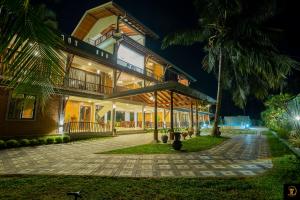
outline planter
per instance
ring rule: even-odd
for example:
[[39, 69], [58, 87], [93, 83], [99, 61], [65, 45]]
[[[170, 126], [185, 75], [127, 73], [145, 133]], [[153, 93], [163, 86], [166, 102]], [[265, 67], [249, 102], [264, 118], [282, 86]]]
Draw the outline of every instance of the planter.
[[186, 132], [182, 133], [183, 139], [185, 140], [188, 134], [189, 133]]
[[161, 139], [163, 143], [167, 143], [168, 139], [168, 136], [167, 135], [163, 135], [162, 134]]
[[172, 147], [176, 150], [180, 150], [182, 146], [182, 144], [180, 140], [181, 134], [179, 132], [175, 132], [177, 133], [174, 133], [175, 139], [172, 145]]

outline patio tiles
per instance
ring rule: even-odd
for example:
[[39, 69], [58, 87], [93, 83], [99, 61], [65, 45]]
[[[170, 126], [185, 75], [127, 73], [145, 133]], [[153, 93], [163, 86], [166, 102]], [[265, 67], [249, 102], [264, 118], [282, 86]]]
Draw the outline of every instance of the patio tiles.
[[0, 151], [0, 174], [42, 174], [83, 175], [106, 176], [135, 177], [224, 177], [231, 176], [235, 177], [239, 176], [253, 176], [261, 174], [273, 166], [270, 157], [269, 149], [264, 136], [260, 135], [242, 135], [234, 136], [220, 145], [208, 150], [200, 152], [177, 154], [132, 155], [100, 154], [94, 154], [104, 151], [147, 143], [152, 140], [152, 134], [140, 134], [138, 135], [126, 135], [104, 140], [94, 140], [65, 144], [40, 146], [33, 148], [29, 147], [4, 150]]

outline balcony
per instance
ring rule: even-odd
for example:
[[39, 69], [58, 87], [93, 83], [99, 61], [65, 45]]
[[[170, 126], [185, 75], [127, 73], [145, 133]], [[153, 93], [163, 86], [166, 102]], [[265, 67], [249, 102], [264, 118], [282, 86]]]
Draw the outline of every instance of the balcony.
[[163, 77], [155, 75], [152, 70], [145, 67], [144, 69], [141, 68], [133, 65], [124, 61], [120, 59], [117, 59], [117, 64], [121, 66], [125, 67], [131, 70], [139, 73], [142, 74], [146, 75], [146, 76], [154, 78], [155, 80], [162, 81], [164, 80]]

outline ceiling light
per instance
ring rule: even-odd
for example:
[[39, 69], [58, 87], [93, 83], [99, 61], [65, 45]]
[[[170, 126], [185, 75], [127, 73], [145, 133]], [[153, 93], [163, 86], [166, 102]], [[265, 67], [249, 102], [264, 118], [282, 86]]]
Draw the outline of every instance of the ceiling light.
[[100, 70], [97, 70], [97, 74], [100, 74]]
[[90, 62], [88, 62], [88, 65], [91, 66], [93, 64]]

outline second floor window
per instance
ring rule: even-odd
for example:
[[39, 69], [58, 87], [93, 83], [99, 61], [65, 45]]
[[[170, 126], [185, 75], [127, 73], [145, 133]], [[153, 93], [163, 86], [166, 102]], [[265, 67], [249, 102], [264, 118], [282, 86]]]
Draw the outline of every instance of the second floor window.
[[12, 94], [11, 97], [9, 104], [8, 113], [7, 119], [16, 120], [30, 120], [34, 119], [35, 111], [36, 100], [35, 96], [28, 95], [22, 94]]
[[144, 59], [145, 61], [144, 55], [142, 55], [121, 44], [119, 47], [118, 52], [118, 56], [117, 54], [118, 59], [123, 61], [127, 63], [135, 66], [139, 68], [144, 69]]

